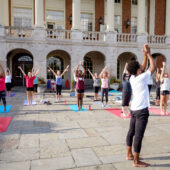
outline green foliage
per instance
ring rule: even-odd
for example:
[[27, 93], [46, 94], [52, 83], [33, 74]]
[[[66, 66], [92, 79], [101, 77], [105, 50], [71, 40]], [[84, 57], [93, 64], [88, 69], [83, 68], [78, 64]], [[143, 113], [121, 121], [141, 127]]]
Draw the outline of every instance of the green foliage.
[[45, 80], [43, 79], [45, 78], [39, 77], [38, 79], [38, 83], [41, 84], [46, 84]]
[[110, 84], [118, 83], [119, 85], [121, 82], [121, 81], [116, 79], [116, 77], [112, 76], [110, 79]]

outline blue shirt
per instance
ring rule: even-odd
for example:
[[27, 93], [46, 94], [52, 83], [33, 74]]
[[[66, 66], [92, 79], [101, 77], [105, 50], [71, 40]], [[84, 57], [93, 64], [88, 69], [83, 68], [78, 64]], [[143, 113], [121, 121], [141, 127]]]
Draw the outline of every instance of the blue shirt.
[[36, 76], [33, 83], [36, 84], [38, 84], [38, 77]]
[[60, 76], [56, 76], [56, 85], [62, 85], [62, 77]]
[[131, 93], [132, 91], [131, 85], [130, 82], [125, 79], [126, 75], [126, 73], [123, 73], [122, 78], [122, 85], [123, 87], [122, 92]]

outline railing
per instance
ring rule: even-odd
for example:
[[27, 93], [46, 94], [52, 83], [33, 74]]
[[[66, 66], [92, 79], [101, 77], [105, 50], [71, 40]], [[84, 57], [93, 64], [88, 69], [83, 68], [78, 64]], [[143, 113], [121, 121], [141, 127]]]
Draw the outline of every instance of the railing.
[[122, 33], [118, 33], [117, 36], [117, 42], [126, 43], [136, 43], [137, 41], [137, 35], [135, 34], [130, 34]]
[[83, 40], [88, 41], [105, 41], [105, 37], [106, 33], [102, 32], [95, 32], [83, 31]]
[[28, 38], [32, 37], [33, 29], [32, 28], [28, 28], [24, 27], [26, 28], [22, 27], [23, 28], [17, 27], [5, 27], [5, 32], [6, 36], [12, 37], [27, 38]]
[[166, 36], [152, 35], [148, 35], [147, 39], [148, 43], [153, 44], [165, 44], [166, 42]]
[[48, 29], [46, 30], [47, 36], [47, 38], [54, 39], [62, 40], [66, 40], [71, 39], [71, 31], [69, 30], [64, 30], [52, 29]]

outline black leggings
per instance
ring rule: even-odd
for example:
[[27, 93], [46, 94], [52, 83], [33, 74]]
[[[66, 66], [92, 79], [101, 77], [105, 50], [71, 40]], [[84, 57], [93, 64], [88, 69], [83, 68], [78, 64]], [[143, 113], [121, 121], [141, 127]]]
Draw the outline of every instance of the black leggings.
[[0, 103], [2, 99], [3, 102], [3, 105], [6, 105], [6, 91], [0, 91]]
[[56, 85], [56, 93], [57, 95], [61, 95], [62, 85]]
[[153, 85], [148, 85], [149, 93], [150, 94], [152, 86]]
[[104, 96], [105, 94], [106, 102], [108, 102], [108, 88], [103, 88], [101, 89], [102, 99], [102, 104], [104, 100]]
[[159, 100], [160, 100], [160, 88], [156, 88], [156, 99]]
[[131, 111], [131, 115], [130, 126], [127, 136], [126, 140], [127, 144], [127, 146], [132, 146], [133, 140], [133, 136], [134, 138], [134, 152], [140, 153], [141, 149], [142, 141], [147, 124], [148, 120], [149, 114], [148, 108], [146, 108], [141, 110], [135, 111]]

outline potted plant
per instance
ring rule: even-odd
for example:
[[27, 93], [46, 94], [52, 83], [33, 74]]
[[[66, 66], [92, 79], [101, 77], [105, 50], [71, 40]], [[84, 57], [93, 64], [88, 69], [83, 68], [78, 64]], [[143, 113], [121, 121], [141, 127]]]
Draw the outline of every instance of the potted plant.
[[117, 80], [116, 77], [112, 76], [110, 79], [110, 88], [116, 90], [118, 90], [120, 83], [121, 83], [120, 80]]
[[38, 87], [38, 93], [44, 93], [46, 89], [46, 83], [44, 79], [44, 78], [39, 77], [38, 80], [39, 80], [38, 83], [39, 84]]

